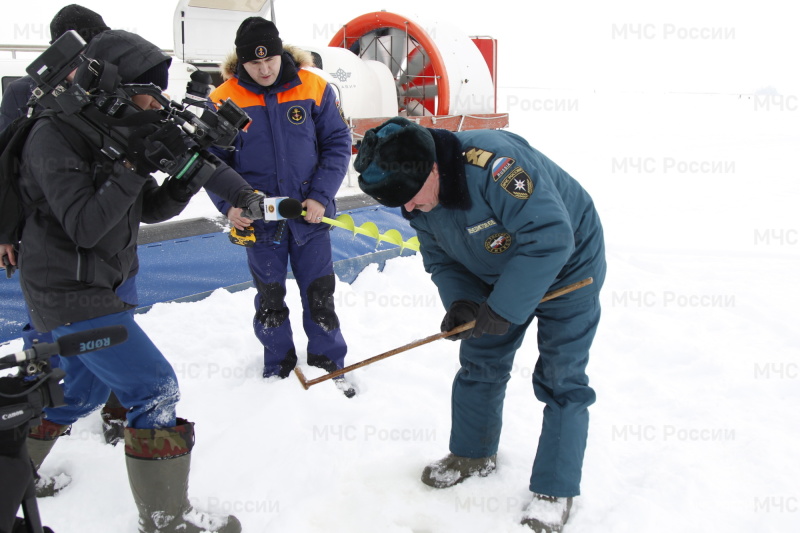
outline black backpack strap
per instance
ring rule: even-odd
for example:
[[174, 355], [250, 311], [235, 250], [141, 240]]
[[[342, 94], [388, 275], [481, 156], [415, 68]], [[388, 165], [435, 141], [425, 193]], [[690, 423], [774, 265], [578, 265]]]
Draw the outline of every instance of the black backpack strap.
[[72, 148], [85, 160], [92, 162], [99, 159], [102, 154], [99, 149], [92, 147], [87, 139], [75, 128], [60, 119], [60, 115], [54, 112], [52, 122]]
[[23, 115], [14, 120], [0, 135], [0, 199], [0, 244], [15, 244], [19, 241], [23, 220], [23, 214], [19, 186], [19, 176], [21, 164], [21, 153], [30, 132], [42, 113], [35, 113], [30, 117]]

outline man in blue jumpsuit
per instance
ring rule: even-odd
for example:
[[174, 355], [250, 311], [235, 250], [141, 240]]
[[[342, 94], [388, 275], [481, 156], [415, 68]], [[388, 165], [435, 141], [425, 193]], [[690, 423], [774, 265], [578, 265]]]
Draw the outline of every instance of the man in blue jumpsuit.
[[[362, 190], [386, 206], [401, 208], [417, 233], [425, 269], [430, 273], [447, 311], [440, 329], [445, 332], [475, 319], [475, 327], [447, 338], [460, 341], [460, 368], [453, 383], [450, 455], [426, 467], [421, 481], [435, 488], [447, 488], [471, 476], [486, 476], [495, 470], [505, 391], [515, 355], [531, 322], [536, 318], [539, 354], [533, 377], [534, 395], [545, 404], [542, 429], [529, 487], [534, 496], [522, 515], [522, 523], [539, 532], [560, 531], [567, 520], [573, 497], [578, 495], [589, 421], [588, 408], [596, 399], [585, 372], [590, 348], [600, 317], [599, 294], [606, 272], [602, 227], [590, 196], [571, 176], [517, 135], [504, 131], [481, 130], [452, 133], [445, 130], [427, 129], [398, 116], [366, 133], [355, 164]], [[591, 277], [593, 284], [542, 304], [546, 293]]]
[[306, 217], [279, 221], [254, 221], [242, 216], [242, 210], [212, 193], [211, 197], [220, 212], [228, 217], [234, 227], [242, 229], [252, 223], [256, 239], [254, 246], [247, 248], [248, 264], [256, 286], [254, 332], [264, 347], [263, 377], [288, 377], [297, 362], [288, 309], [285, 303], [287, 270], [290, 264], [299, 288], [303, 310], [303, 325], [307, 338], [307, 363], [330, 372], [343, 367], [347, 348], [334, 307], [335, 276], [333, 268], [329, 225], [321, 224], [322, 216], [333, 217], [336, 211], [335, 197], [346, 173], [352, 153], [350, 130], [342, 117], [335, 91], [322, 77], [304, 67], [311, 66], [310, 54], [305, 61], [298, 50], [285, 48], [274, 23], [259, 17], [249, 17], [242, 22], [236, 34], [236, 55], [227, 81], [210, 94], [215, 105], [230, 99], [246, 111], [252, 120], [246, 132], [240, 133], [234, 143], [235, 152], [214, 152], [243, 176], [252, 187], [270, 197], [288, 197], [300, 200], [306, 212]]

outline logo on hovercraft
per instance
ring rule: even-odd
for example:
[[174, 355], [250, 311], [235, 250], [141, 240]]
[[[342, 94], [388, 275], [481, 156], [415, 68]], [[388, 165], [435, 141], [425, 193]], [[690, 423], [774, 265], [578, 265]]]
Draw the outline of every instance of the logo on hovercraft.
[[343, 83], [347, 81], [352, 74], [351, 72], [347, 72], [345, 71], [341, 68], [339, 68], [336, 72], [330, 73], [331, 76], [339, 81]]

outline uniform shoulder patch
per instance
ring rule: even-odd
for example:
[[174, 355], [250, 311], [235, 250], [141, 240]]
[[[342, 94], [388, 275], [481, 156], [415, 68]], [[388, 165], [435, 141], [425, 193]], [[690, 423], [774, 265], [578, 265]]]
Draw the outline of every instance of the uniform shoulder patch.
[[512, 170], [508, 171], [506, 176], [499, 184], [504, 190], [517, 199], [526, 200], [533, 194], [534, 188], [533, 182], [529, 175], [520, 167], [514, 167]]
[[340, 117], [345, 125], [349, 128], [350, 126], [344, 114], [344, 112], [341, 106], [339, 99], [337, 97], [335, 104], [338, 111]]
[[468, 147], [464, 152], [467, 164], [479, 167], [485, 170], [488, 166], [495, 153], [475, 147]]
[[512, 168], [515, 164], [515, 159], [508, 157], [499, 157], [492, 163], [492, 176], [495, 182], [504, 176], [508, 170]]

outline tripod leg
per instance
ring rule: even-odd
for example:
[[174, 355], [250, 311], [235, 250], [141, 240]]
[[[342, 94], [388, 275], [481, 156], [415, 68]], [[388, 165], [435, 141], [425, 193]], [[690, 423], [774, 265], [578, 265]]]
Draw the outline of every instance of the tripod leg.
[[27, 533], [43, 533], [43, 529], [36, 499], [36, 492], [33, 471], [33, 465], [30, 461], [26, 448], [23, 446], [21, 455], [31, 466], [31, 476], [30, 481], [25, 491], [21, 505], [26, 526]]

